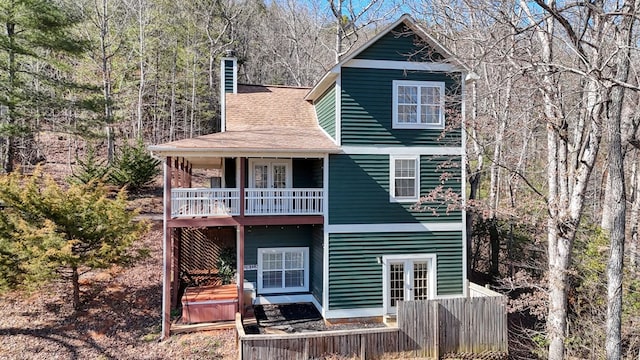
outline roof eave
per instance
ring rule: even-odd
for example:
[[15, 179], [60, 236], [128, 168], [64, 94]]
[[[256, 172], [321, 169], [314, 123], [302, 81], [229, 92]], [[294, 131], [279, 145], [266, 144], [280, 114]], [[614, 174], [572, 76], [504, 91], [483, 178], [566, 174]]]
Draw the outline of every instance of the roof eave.
[[307, 101], [314, 101], [320, 97], [335, 81], [340, 72], [340, 68], [336, 65], [326, 73], [322, 78], [307, 94], [304, 99]]
[[207, 157], [232, 156], [258, 156], [260, 157], [281, 155], [305, 155], [312, 154], [316, 155], [335, 154], [341, 152], [340, 148], [317, 148], [283, 149], [255, 148], [188, 148], [152, 145], [147, 148], [155, 155], [160, 157], [173, 156], [186, 157], [190, 156]]

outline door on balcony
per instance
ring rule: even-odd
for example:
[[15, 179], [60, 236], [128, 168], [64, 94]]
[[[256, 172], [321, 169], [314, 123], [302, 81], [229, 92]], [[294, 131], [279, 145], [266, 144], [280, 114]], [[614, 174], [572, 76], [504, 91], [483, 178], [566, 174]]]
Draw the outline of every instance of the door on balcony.
[[273, 159], [255, 159], [250, 161], [249, 182], [249, 186], [252, 190], [248, 197], [249, 209], [249, 213], [262, 214], [274, 214], [286, 212], [291, 201], [287, 195], [287, 188], [291, 188], [292, 177], [291, 164], [291, 160]]
[[384, 285], [383, 289], [384, 301], [385, 314], [396, 314], [399, 301], [422, 300], [431, 299], [435, 297], [435, 255], [390, 255], [388, 256], [383, 256], [383, 271]]

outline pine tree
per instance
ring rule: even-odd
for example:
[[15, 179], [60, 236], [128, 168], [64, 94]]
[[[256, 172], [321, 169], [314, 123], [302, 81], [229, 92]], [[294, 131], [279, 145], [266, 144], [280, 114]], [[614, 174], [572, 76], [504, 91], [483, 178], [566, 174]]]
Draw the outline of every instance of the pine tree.
[[0, 0], [0, 72], [0, 138], [2, 167], [7, 172], [12, 172], [20, 154], [31, 161], [35, 158], [31, 152], [33, 146], [33, 132], [37, 131], [41, 119], [49, 114], [53, 109], [80, 106], [81, 101], [75, 100], [63, 101], [63, 97], [58, 90], [62, 88], [73, 88], [80, 93], [80, 87], [72, 82], [66, 72], [64, 56], [81, 54], [87, 45], [73, 36], [72, 28], [82, 20], [68, 7], [64, 7], [60, 2], [43, 0]]
[[80, 305], [79, 275], [82, 269], [107, 268], [115, 264], [126, 265], [136, 257], [130, 252], [130, 246], [148, 230], [148, 223], [135, 221], [136, 212], [128, 210], [126, 194], [123, 190], [113, 199], [109, 198], [107, 189], [99, 184], [72, 184], [65, 190], [49, 177], [42, 177], [37, 169], [33, 176], [27, 177], [14, 173], [0, 177], [0, 201], [5, 207], [0, 219], [0, 277], [9, 279], [2, 286], [37, 283], [45, 279], [60, 275], [72, 282], [74, 308], [78, 309]]

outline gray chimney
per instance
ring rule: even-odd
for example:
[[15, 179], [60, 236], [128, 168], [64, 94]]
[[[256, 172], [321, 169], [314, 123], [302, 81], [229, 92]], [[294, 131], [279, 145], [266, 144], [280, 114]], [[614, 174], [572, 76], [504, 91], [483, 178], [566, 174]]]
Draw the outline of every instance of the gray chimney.
[[220, 88], [221, 120], [221, 126], [220, 131], [223, 132], [226, 130], [226, 104], [225, 98], [228, 93], [237, 94], [237, 59], [235, 56], [235, 51], [231, 50], [226, 50], [225, 55], [221, 60], [220, 77], [221, 75]]

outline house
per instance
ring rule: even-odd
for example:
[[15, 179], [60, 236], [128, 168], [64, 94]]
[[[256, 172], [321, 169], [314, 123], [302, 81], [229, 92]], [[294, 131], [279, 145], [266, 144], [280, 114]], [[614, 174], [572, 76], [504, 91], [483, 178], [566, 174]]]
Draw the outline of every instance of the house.
[[[241, 85], [237, 83], [237, 61], [231, 55], [221, 60], [222, 132], [151, 146], [150, 151], [165, 160], [165, 225], [163, 287], [163, 334], [168, 336], [170, 309], [178, 306], [186, 277], [205, 276], [216, 267], [216, 259], [225, 248], [237, 253], [237, 280], [229, 303], [206, 297], [201, 304], [223, 308], [232, 313], [249, 303], [312, 302], [325, 319], [381, 318], [394, 316], [398, 301], [467, 296], [464, 200], [464, 83], [468, 70], [406, 14], [332, 67], [313, 88]], [[209, 169], [212, 177], [195, 176], [199, 169]]]

